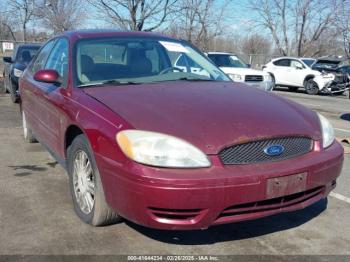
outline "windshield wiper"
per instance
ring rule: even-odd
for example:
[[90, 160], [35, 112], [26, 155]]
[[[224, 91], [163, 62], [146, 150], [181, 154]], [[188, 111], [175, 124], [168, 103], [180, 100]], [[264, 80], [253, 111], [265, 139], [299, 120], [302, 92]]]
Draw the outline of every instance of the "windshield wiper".
[[94, 83], [89, 83], [80, 85], [77, 87], [90, 87], [104, 85], [112, 84], [117, 85], [134, 85], [141, 84], [137, 82], [127, 81], [123, 82], [125, 81], [111, 80], [106, 80], [106, 81]]
[[109, 84], [124, 85], [136, 85], [141, 83], [131, 81], [127, 81], [111, 80], [105, 80], [107, 81], [103, 81], [102, 84]]
[[180, 80], [191, 81], [215, 81], [211, 79], [196, 78], [183, 77], [175, 80], [174, 81]]

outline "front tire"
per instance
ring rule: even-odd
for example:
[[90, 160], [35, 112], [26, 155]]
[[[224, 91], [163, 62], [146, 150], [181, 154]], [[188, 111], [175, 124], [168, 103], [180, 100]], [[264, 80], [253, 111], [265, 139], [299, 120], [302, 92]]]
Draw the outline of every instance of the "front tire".
[[319, 92], [319, 88], [316, 82], [312, 79], [308, 80], [307, 80], [304, 85], [305, 89], [307, 94], [312, 95], [317, 95]]
[[67, 153], [67, 159], [69, 178], [70, 189], [73, 201], [74, 209], [79, 218], [85, 222], [94, 226], [102, 226], [112, 224], [120, 221], [121, 217], [109, 207], [105, 200], [105, 196], [99, 172], [93, 156], [93, 154], [88, 141], [84, 135], [78, 135], [69, 147]]
[[18, 103], [19, 99], [18, 94], [17, 96], [16, 89], [15, 91], [12, 83], [10, 79], [9, 81], [9, 91], [11, 99], [12, 102], [14, 103]]

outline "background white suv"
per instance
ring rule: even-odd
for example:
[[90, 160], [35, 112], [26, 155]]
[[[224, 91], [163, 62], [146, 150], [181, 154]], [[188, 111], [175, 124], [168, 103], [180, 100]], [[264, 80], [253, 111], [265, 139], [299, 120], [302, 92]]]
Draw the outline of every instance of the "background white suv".
[[207, 55], [213, 62], [217, 66], [225, 73], [235, 82], [241, 82], [249, 85], [254, 86], [267, 91], [272, 91], [273, 87], [272, 77], [267, 73], [260, 70], [256, 70], [249, 68], [247, 64], [242, 61], [239, 57], [235, 55], [230, 53], [216, 52], [208, 52]]
[[305, 62], [301, 59], [290, 57], [280, 57], [272, 60], [263, 67], [264, 71], [270, 74], [275, 85], [286, 86], [292, 91], [297, 91], [297, 88], [304, 87], [307, 93], [313, 95], [317, 94], [321, 91], [327, 91], [327, 88], [330, 88], [335, 78], [333, 74], [326, 73], [322, 73], [313, 69], [307, 65], [306, 60]]

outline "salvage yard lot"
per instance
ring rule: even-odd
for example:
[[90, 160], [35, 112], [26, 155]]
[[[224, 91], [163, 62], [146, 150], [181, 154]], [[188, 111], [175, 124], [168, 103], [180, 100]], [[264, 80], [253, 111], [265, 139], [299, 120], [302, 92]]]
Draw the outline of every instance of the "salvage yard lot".
[[[63, 168], [58, 165], [39, 144], [26, 144], [22, 137], [21, 121], [18, 106], [11, 103], [8, 95], [0, 94], [0, 172], [1, 176], [0, 191], [0, 255], [27, 254], [37, 255], [42, 254], [91, 254], [95, 255], [106, 254], [174, 254], [178, 255], [203, 254], [208, 255], [251, 254], [299, 254], [350, 255], [350, 203], [331, 197], [301, 211], [278, 215], [254, 221], [212, 227], [204, 231], [171, 232], [148, 229], [126, 222], [106, 227], [95, 228], [81, 222], [74, 213], [68, 187], [68, 178]], [[322, 113], [331, 120], [335, 127], [337, 136], [342, 137], [350, 136], [350, 100], [345, 96], [334, 97], [322, 96], [308, 96], [302, 93], [290, 93], [280, 89], [274, 93], [293, 100]], [[335, 192], [348, 198], [350, 197], [350, 156], [346, 155], [344, 168]]]

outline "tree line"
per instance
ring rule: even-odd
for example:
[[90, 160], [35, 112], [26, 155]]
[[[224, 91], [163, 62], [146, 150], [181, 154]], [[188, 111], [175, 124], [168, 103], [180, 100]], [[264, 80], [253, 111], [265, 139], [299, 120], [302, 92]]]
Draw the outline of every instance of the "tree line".
[[68, 30], [90, 27], [105, 27], [123, 30], [150, 31], [162, 33], [189, 41], [203, 50], [227, 51], [247, 54], [274, 56], [283, 55], [302, 56], [345, 55], [350, 58], [349, 50], [350, 34], [350, 0], [247, 0], [243, 1], [235, 0], [2, 0], [0, 4], [0, 39], [6, 39], [16, 41], [43, 41], [55, 34]]

